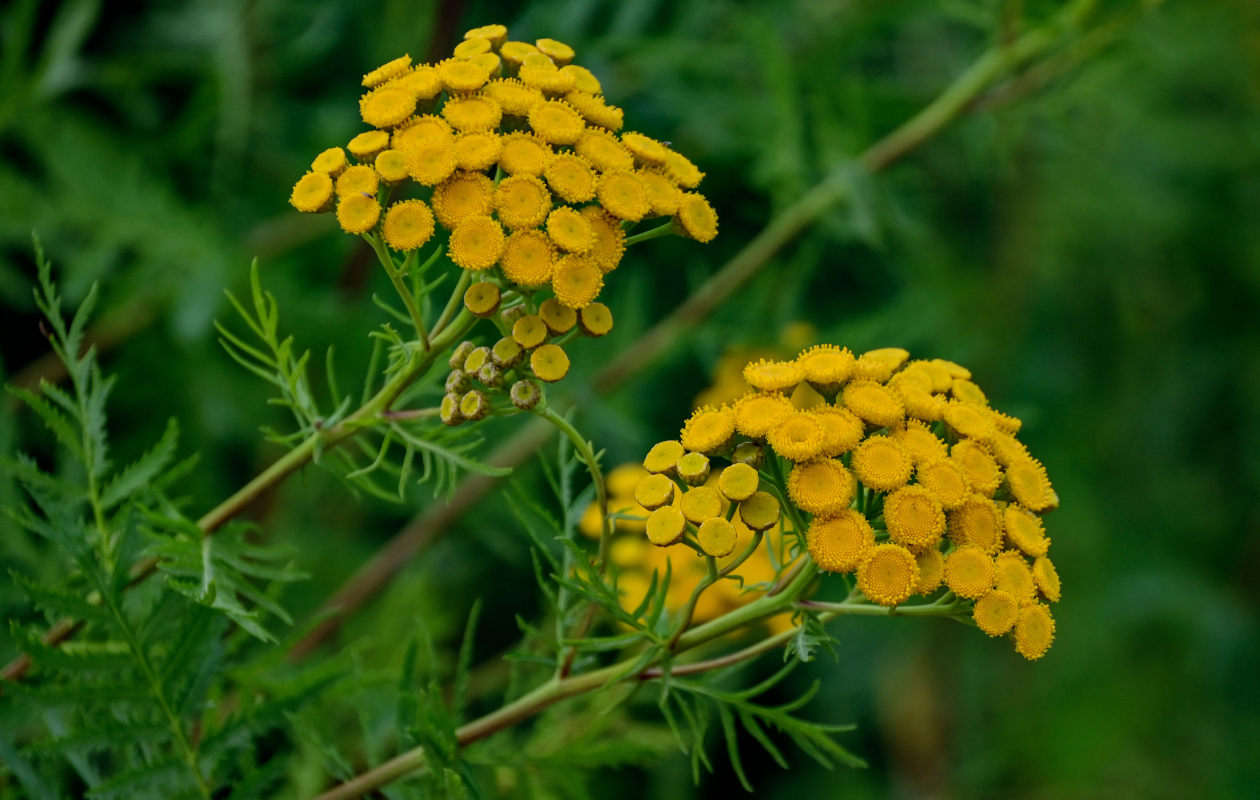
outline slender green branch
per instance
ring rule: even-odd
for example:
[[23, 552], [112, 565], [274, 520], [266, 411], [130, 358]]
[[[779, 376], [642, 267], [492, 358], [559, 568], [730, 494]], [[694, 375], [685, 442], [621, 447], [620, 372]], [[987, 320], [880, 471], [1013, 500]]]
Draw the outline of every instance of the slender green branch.
[[673, 651], [676, 647], [682, 635], [691, 623], [697, 603], [701, 595], [720, 578], [715, 559], [709, 555], [705, 554], [706, 564], [706, 576], [694, 587], [677, 625], [666, 645], [666, 650]]
[[445, 306], [433, 328], [435, 336], [439, 335], [452, 317], [462, 301], [463, 296], [471, 282], [472, 271], [461, 269], [459, 278]]
[[427, 331], [411, 290], [407, 287], [402, 279], [402, 273], [396, 266], [384, 243], [377, 234], [364, 237], [372, 247], [400, 298], [406, 307], [417, 336], [424, 350], [429, 351], [430, 343]]
[[625, 246], [629, 246], [653, 239], [676, 234], [677, 230], [672, 220], [654, 228], [627, 237], [624, 241]]

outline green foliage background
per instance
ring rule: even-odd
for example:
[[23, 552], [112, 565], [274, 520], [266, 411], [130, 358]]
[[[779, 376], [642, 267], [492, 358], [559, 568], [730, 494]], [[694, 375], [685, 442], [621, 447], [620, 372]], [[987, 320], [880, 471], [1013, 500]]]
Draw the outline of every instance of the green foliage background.
[[[747, 766], [767, 796], [1058, 796], [1231, 797], [1260, 784], [1259, 514], [1252, 499], [1260, 478], [1260, 109], [1260, 9], [1246, 0], [1168, 3], [1144, 15], [1111, 46], [1045, 87], [1008, 86], [883, 175], [857, 183], [854, 201], [829, 213], [701, 326], [606, 399], [576, 388], [607, 358], [664, 315], [797, 196], [924, 105], [997, 35], [1051, 14], [1057, 4], [1038, 0], [653, 2], [546, 0], [528, 4], [205, 0], [170, 3], [17, 0], [0, 12], [0, 347], [6, 381], [29, 382], [46, 348], [31, 299], [30, 230], [39, 230], [71, 304], [101, 281], [99, 327], [106, 369], [120, 376], [111, 403], [116, 458], [132, 459], [178, 416], [182, 451], [203, 456], [183, 488], [194, 512], [215, 504], [279, 454], [259, 437], [259, 424], [285, 425], [260, 384], [220, 351], [210, 322], [231, 317], [221, 289], [245, 290], [252, 256], [281, 303], [282, 324], [316, 353], [333, 344], [348, 383], [371, 351], [365, 333], [380, 320], [369, 294], [388, 289], [365, 246], [286, 206], [289, 189], [315, 153], [359, 131], [356, 102], [360, 74], [404, 51], [422, 59], [446, 52], [465, 27], [501, 20], [521, 39], [549, 36], [572, 43], [634, 128], [670, 141], [709, 173], [703, 187], [722, 217], [721, 236], [707, 247], [668, 238], [633, 251], [606, 290], [619, 327], [610, 338], [576, 347], [574, 387], [584, 429], [618, 464], [675, 431], [725, 347], [773, 345], [786, 325], [806, 320], [823, 340], [862, 349], [893, 344], [968, 364], [995, 405], [1025, 419], [1022, 438], [1047, 465], [1063, 503], [1048, 523], [1065, 588], [1054, 649], [1036, 665], [965, 627], [915, 620], [839, 620], [839, 663], [821, 659], [795, 677], [823, 680], [817, 715], [859, 723], [842, 741], [871, 762], [870, 770], [821, 771], [796, 752], [789, 773], [755, 757]], [[517, 634], [512, 615], [533, 610], [535, 589], [525, 544], [499, 500], [445, 530], [315, 658], [347, 653], [375, 681], [395, 683], [405, 645], [421, 627], [452, 654], [473, 599], [484, 599], [475, 655], [493, 659]], [[285, 603], [300, 621], [420, 509], [353, 497], [332, 475], [310, 467], [250, 510], [271, 542], [294, 545], [311, 579], [290, 589]], [[356, 709], [331, 697], [306, 718], [351, 755], [393, 746], [352, 724]], [[666, 798], [692, 793], [686, 758], [671, 751], [617, 780]], [[55, 576], [39, 545], [5, 523], [0, 567]], [[0, 449], [50, 452], [50, 439], [11, 403], [0, 420]], [[0, 587], [5, 618], [30, 614], [7, 580]], [[705, 795], [736, 789], [720, 754]], [[294, 785], [318, 786], [319, 764], [308, 757]], [[0, 505], [14, 502], [15, 486], [2, 483]], [[490, 448], [511, 427], [488, 428]], [[0, 726], [20, 724], [0, 706]]]

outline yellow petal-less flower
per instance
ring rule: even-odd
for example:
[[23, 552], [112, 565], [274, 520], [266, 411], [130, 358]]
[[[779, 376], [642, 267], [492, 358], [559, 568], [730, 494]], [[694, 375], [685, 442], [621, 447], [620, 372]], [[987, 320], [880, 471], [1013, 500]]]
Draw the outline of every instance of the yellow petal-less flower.
[[1060, 578], [1054, 565], [1047, 556], [1040, 556], [1033, 561], [1032, 573], [1038, 589], [1045, 598], [1052, 602], [1059, 602], [1061, 595], [1061, 587]]
[[904, 548], [894, 544], [880, 544], [870, 549], [859, 566], [857, 584], [859, 590], [868, 598], [879, 605], [888, 606], [898, 605], [910, 597], [919, 578], [917, 562], [914, 555]]
[[905, 412], [903, 404], [891, 390], [873, 381], [867, 380], [855, 380], [844, 386], [840, 400], [843, 405], [862, 419], [878, 427], [896, 428], [903, 421]]
[[[483, 87], [487, 83], [488, 75], [484, 69], [466, 60], [456, 58], [443, 61], [436, 65], [436, 70], [444, 88], [450, 93], [462, 93], [473, 92]], [[481, 53], [470, 53], [469, 58]]]
[[854, 377], [859, 379], [872, 380], [879, 382], [887, 381], [891, 374], [902, 366], [910, 356], [907, 350], [895, 347], [887, 347], [864, 352], [855, 363]]
[[506, 26], [501, 24], [490, 24], [477, 27], [471, 29], [464, 34], [465, 39], [483, 38], [490, 42], [491, 46], [497, 48], [502, 46], [506, 40], [508, 34], [508, 30]]
[[1020, 608], [1014, 626], [1013, 633], [1016, 651], [1030, 661], [1038, 659], [1045, 654], [1053, 643], [1055, 631], [1055, 622], [1047, 607], [1040, 604], [1031, 604]]
[[530, 109], [527, 116], [531, 130], [545, 141], [553, 145], [573, 145], [577, 143], [586, 129], [586, 123], [580, 113], [565, 101], [552, 99], [537, 105]]
[[472, 37], [466, 39], [455, 46], [453, 50], [453, 55], [455, 58], [467, 61], [475, 58], [480, 55], [490, 52], [493, 48], [492, 43], [487, 39], [483, 37]]
[[853, 477], [841, 462], [831, 459], [821, 459], [793, 465], [787, 480], [788, 496], [797, 507], [813, 515], [834, 515], [848, 507], [853, 500], [855, 485]]
[[448, 230], [452, 230], [461, 222], [472, 217], [489, 215], [492, 210], [493, 183], [489, 178], [478, 172], [457, 171], [452, 176], [435, 187], [431, 200], [434, 213], [439, 223]]
[[543, 93], [535, 87], [527, 86], [519, 80], [510, 78], [491, 80], [481, 92], [499, 104], [505, 114], [517, 117], [526, 117], [531, 109], [543, 103], [545, 99]]
[[598, 95], [602, 94], [602, 87], [595, 75], [585, 68], [574, 64], [569, 64], [561, 67], [562, 72], [573, 75], [577, 90], [594, 95]]
[[373, 167], [362, 165], [356, 165], [347, 168], [338, 176], [335, 183], [336, 193], [339, 197], [355, 194], [375, 195], [379, 187], [379, 177]]
[[499, 47], [499, 54], [507, 64], [515, 68], [519, 68], [528, 56], [538, 52], [537, 48], [533, 45], [525, 42], [515, 41], [505, 41]]
[[919, 569], [919, 579], [914, 588], [914, 595], [927, 595], [935, 591], [940, 585], [943, 579], [944, 571], [944, 557], [940, 550], [933, 547], [916, 554], [916, 562]]
[[589, 222], [581, 213], [569, 206], [562, 206], [551, 211], [547, 218], [546, 225], [547, 232], [553, 242], [562, 249], [572, 253], [584, 255], [589, 253], [595, 245], [596, 237]]
[[410, 70], [386, 82], [379, 88], [390, 88], [406, 92], [412, 95], [419, 101], [428, 101], [437, 96], [442, 90], [442, 84], [436, 69], [429, 65], [418, 65]]
[[954, 550], [945, 557], [944, 579], [947, 586], [960, 597], [971, 599], [977, 599], [994, 587], [994, 565], [992, 557], [979, 548], [971, 545], [964, 545]]
[[737, 502], [746, 500], [754, 495], [759, 488], [760, 477], [756, 469], [745, 463], [735, 463], [723, 469], [718, 478], [718, 489], [727, 499]]
[[560, 335], [572, 329], [577, 324], [577, 312], [571, 307], [565, 305], [554, 298], [548, 298], [539, 306], [539, 315], [552, 335]]
[[455, 135], [450, 125], [440, 117], [427, 114], [410, 118], [394, 130], [391, 136], [391, 146], [396, 149], [407, 151], [425, 144], [440, 143], [449, 146], [453, 145]]
[[575, 151], [590, 162], [596, 170], [603, 172], [613, 171], [624, 172], [632, 171], [634, 167], [634, 160], [632, 155], [616, 136], [604, 130], [587, 128], [581, 135], [574, 146]]
[[872, 436], [863, 441], [853, 450], [851, 466], [857, 478], [864, 486], [880, 491], [892, 491], [905, 485], [911, 476], [912, 465], [909, 455], [899, 443], [886, 436]]
[[970, 405], [951, 400], [947, 405], [944, 411], [944, 418], [946, 422], [957, 434], [982, 442], [988, 442], [993, 438], [995, 431], [991, 419], [981, 411]]
[[465, 306], [471, 314], [484, 318], [490, 316], [498, 309], [501, 299], [501, 294], [498, 286], [492, 282], [482, 281], [471, 285], [465, 293], [464, 300]]
[[348, 160], [344, 150], [339, 147], [332, 147], [323, 151], [312, 161], [311, 168], [312, 172], [322, 172], [334, 177], [348, 166]]
[[790, 460], [798, 462], [811, 460], [820, 454], [823, 442], [824, 430], [822, 424], [809, 411], [795, 411], [769, 431], [767, 438], [769, 445], [780, 455]]
[[409, 159], [405, 152], [395, 149], [386, 149], [377, 155], [373, 163], [373, 167], [382, 181], [390, 185], [395, 185], [409, 178]]
[[[608, 104], [602, 96], [576, 88], [572, 91], [566, 92], [564, 99], [580, 113], [589, 124], [611, 131], [616, 131], [621, 129], [624, 123], [624, 113], [622, 109]], [[561, 74], [570, 76], [574, 80], [575, 88], [578, 81], [575, 74], [562, 69]]]
[[1018, 505], [1013, 504], [1006, 507], [1003, 516], [1005, 534], [1010, 543], [1029, 556], [1034, 558], [1046, 555], [1050, 543], [1045, 534], [1043, 524], [1039, 517]]
[[618, 220], [605, 212], [597, 206], [591, 205], [582, 209], [581, 213], [585, 217], [595, 236], [595, 243], [588, 255], [601, 271], [607, 274], [618, 266], [625, 252], [625, 234]]
[[676, 473], [679, 479], [689, 486], [698, 486], [704, 484], [709, 476], [710, 470], [710, 459], [703, 453], [690, 452], [685, 454], [677, 461], [676, 468]]
[[830, 345], [818, 345], [807, 350], [799, 355], [796, 362], [802, 371], [804, 378], [821, 391], [825, 393], [834, 393], [838, 387], [852, 376], [855, 362], [855, 358], [849, 349]]
[[498, 127], [502, 117], [502, 110], [498, 103], [488, 97], [477, 95], [449, 97], [443, 105], [441, 112], [443, 118], [457, 131], [488, 131]]
[[686, 530], [686, 521], [679, 509], [669, 506], [663, 506], [654, 509], [648, 518], [645, 531], [648, 539], [651, 543], [659, 547], [665, 547], [675, 544], [684, 537]]
[[313, 213], [331, 210], [334, 194], [334, 186], [332, 178], [328, 174], [321, 172], [308, 172], [295, 184], [289, 200], [290, 204], [299, 211], [307, 213]]
[[351, 139], [346, 148], [352, 153], [360, 164], [371, 163], [380, 152], [388, 147], [390, 140], [390, 134], [382, 130], [371, 130], [359, 134]]
[[772, 494], [762, 491], [757, 491], [750, 497], [740, 502], [738, 509], [739, 518], [747, 527], [754, 531], [764, 531], [774, 527], [779, 521], [781, 510], [778, 500]]
[[720, 517], [715, 517], [706, 520], [699, 526], [697, 541], [703, 551], [710, 556], [720, 558], [730, 554], [735, 548], [737, 541], [737, 534], [733, 525], [725, 519]]
[[833, 516], [815, 518], [810, 525], [806, 537], [808, 552], [820, 569], [829, 572], [848, 573], [857, 569], [865, 557], [875, 546], [875, 532], [866, 517], [851, 509], [846, 509]]
[[546, 325], [538, 315], [525, 315], [515, 321], [512, 328], [512, 337], [523, 349], [532, 349], [543, 343], [548, 335], [548, 330]]
[[997, 589], [988, 591], [974, 603], [972, 615], [979, 629], [991, 637], [1001, 635], [1010, 631], [1016, 620], [1019, 610], [1018, 600], [1007, 592]]
[[961, 468], [971, 486], [980, 493], [990, 497], [995, 493], [1000, 483], [1002, 473], [996, 462], [984, 446], [972, 440], [962, 439], [950, 448], [949, 458]]
[[494, 190], [494, 206], [499, 220], [511, 229], [534, 228], [543, 223], [551, 209], [551, 196], [544, 183], [539, 178], [529, 175], [516, 175], [503, 179]]
[[954, 377], [951, 382], [950, 391], [952, 396], [959, 401], [982, 407], [988, 407], [988, 399], [979, 386], [969, 380]]
[[404, 148], [408, 156], [408, 170], [413, 180], [424, 186], [435, 186], [445, 180], [453, 174], [457, 166], [452, 147], [448, 143], [440, 141], [428, 141]]
[[1028, 509], [1039, 513], [1049, 510], [1053, 503], [1052, 499], [1053, 491], [1044, 467], [1033, 458], [1015, 459], [1007, 468], [1005, 476], [1007, 486], [1015, 500]]
[[594, 198], [596, 189], [596, 174], [587, 160], [573, 153], [564, 153], [556, 156], [548, 163], [542, 173], [551, 189], [567, 202], [573, 203], [586, 202]]
[[696, 410], [686, 422], [680, 434], [680, 443], [688, 450], [706, 453], [711, 453], [721, 448], [734, 434], [734, 411], [726, 406], [718, 407], [706, 406]]
[[715, 489], [707, 486], [697, 486], [684, 492], [680, 501], [679, 508], [688, 521], [694, 524], [699, 525], [711, 518], [720, 516], [723, 511], [723, 505], [722, 498]]
[[555, 263], [552, 276], [552, 286], [558, 301], [571, 309], [582, 309], [596, 298], [603, 287], [602, 274], [590, 259], [577, 255], [570, 254], [559, 258]]
[[644, 468], [649, 472], [655, 474], [667, 473], [675, 469], [676, 462], [684, 455], [685, 450], [680, 442], [673, 440], [667, 440], [658, 443], [650, 449], [643, 462]]
[[889, 435], [904, 447], [915, 465], [930, 462], [948, 456], [946, 443], [942, 440], [921, 420], [907, 420], [905, 427], [901, 428], [894, 428]]
[[785, 395], [774, 392], [754, 392], [743, 395], [735, 404], [736, 425], [738, 432], [753, 439], [761, 439], [768, 435], [769, 431], [783, 421], [795, 411], [791, 402]]
[[572, 62], [575, 57], [575, 52], [573, 48], [566, 44], [557, 40], [548, 38], [540, 38], [535, 41], [535, 45], [539, 52], [546, 56], [558, 66], [564, 66]]
[[945, 458], [919, 464], [916, 469], [916, 478], [919, 484], [929, 491], [939, 502], [946, 511], [960, 507], [971, 495], [971, 488], [964, 473], [956, 463]]
[[742, 373], [744, 380], [753, 388], [766, 392], [775, 392], [790, 393], [803, 379], [802, 369], [793, 361], [782, 361], [761, 359], [744, 366]]
[[562, 348], [554, 344], [543, 344], [531, 352], [530, 361], [531, 369], [538, 378], [544, 381], [553, 382], [561, 380], [568, 372], [570, 365], [569, 358]]
[[821, 454], [827, 457], [836, 457], [853, 449], [862, 439], [864, 432], [864, 423], [855, 415], [846, 409], [825, 405], [814, 406], [809, 410], [823, 426], [824, 435]]
[[415, 112], [417, 101], [416, 94], [406, 89], [393, 86], [387, 84], [371, 90], [360, 99], [360, 113], [364, 122], [376, 128], [386, 128], [394, 126], [404, 121]]
[[995, 579], [996, 588], [1010, 593], [1020, 602], [1031, 602], [1035, 597], [1037, 589], [1032, 571], [1021, 553], [1015, 551], [1007, 551], [1000, 554], [994, 559]]
[[552, 63], [544, 57], [540, 60], [533, 60], [539, 57], [532, 57], [518, 70], [517, 77], [525, 85], [539, 89], [546, 95], [553, 96], [566, 94], [576, 88], [576, 81], [571, 73], [563, 73]]
[[945, 530], [946, 518], [939, 502], [930, 492], [920, 486], [904, 486], [888, 494], [885, 499], [883, 512], [890, 539], [894, 542], [916, 552], [936, 546]]
[[632, 131], [628, 131], [621, 134], [621, 141], [632, 154], [638, 162], [651, 166], [664, 166], [666, 158], [667, 150], [661, 143], [640, 133]]
[[684, 235], [702, 243], [707, 243], [716, 237], [718, 232], [718, 215], [709, 202], [703, 195], [692, 192], [685, 192], [680, 195], [678, 209], [674, 218], [678, 227]]
[[508, 237], [500, 263], [505, 277], [514, 283], [526, 287], [536, 287], [549, 283], [552, 278], [556, 256], [554, 245], [546, 234], [538, 230], [521, 230]]
[[452, 261], [464, 269], [473, 270], [484, 270], [494, 266], [498, 262], [506, 243], [506, 237], [498, 222], [487, 216], [482, 215], [467, 218], [460, 222], [452, 231], [449, 239], [448, 254]]
[[404, 55], [387, 62], [363, 76], [362, 86], [366, 88], [373, 88], [387, 81], [404, 74], [411, 66], [411, 59], [409, 55]]
[[652, 474], [641, 479], [635, 488], [634, 493], [635, 500], [646, 509], [653, 510], [670, 504], [675, 494], [675, 484], [670, 478], [662, 474]]
[[502, 142], [498, 134], [486, 130], [459, 134], [454, 143], [454, 156], [460, 169], [479, 172], [483, 171], [496, 164], [501, 154]]
[[381, 208], [375, 199], [361, 194], [353, 194], [339, 199], [336, 214], [340, 227], [348, 233], [357, 234], [362, 234], [374, 228], [380, 216]]
[[647, 215], [651, 217], [672, 216], [677, 212], [682, 196], [676, 185], [664, 174], [653, 169], [642, 169], [635, 172], [646, 190], [649, 203], [649, 211]]
[[414, 250], [429, 241], [434, 231], [434, 217], [428, 206], [420, 199], [412, 199], [393, 204], [387, 211], [383, 227], [383, 233], [386, 243], [395, 250], [402, 251]]
[[531, 133], [521, 132], [513, 132], [503, 137], [499, 165], [508, 175], [542, 175], [554, 155], [551, 149], [542, 139]]
[[647, 190], [638, 175], [629, 171], [607, 171], [600, 175], [597, 182], [596, 197], [601, 207], [613, 216], [625, 221], [637, 222], [647, 215], [650, 210], [650, 204]]
[[1004, 533], [1002, 517], [995, 503], [990, 499], [977, 493], [973, 495], [958, 508], [948, 513], [948, 525], [950, 536], [958, 545], [971, 545], [979, 547], [988, 554], [996, 554], [1002, 546]]

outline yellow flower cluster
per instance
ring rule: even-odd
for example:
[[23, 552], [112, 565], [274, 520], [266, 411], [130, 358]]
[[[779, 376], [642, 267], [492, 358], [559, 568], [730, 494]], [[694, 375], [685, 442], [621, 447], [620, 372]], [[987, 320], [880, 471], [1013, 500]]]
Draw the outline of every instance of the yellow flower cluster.
[[717, 216], [706, 198], [695, 191], [704, 175], [689, 159], [642, 133], [623, 131], [623, 110], [606, 102], [598, 78], [574, 62], [574, 50], [556, 40], [540, 39], [533, 44], [508, 40], [506, 26], [490, 25], [468, 31], [450, 58], [435, 64], [412, 64], [409, 55], [395, 59], [365, 75], [359, 113], [370, 129], [319, 155], [294, 188], [289, 202], [301, 212], [335, 211], [342, 230], [357, 235], [380, 231], [387, 245], [401, 252], [421, 247], [441, 228], [448, 232], [447, 253], [458, 266], [531, 290], [549, 285], [560, 302], [576, 310], [594, 301], [602, 289], [604, 276], [618, 266], [625, 249], [626, 228], [647, 218], [669, 217], [676, 233], [707, 243], [717, 234]]
[[[932, 595], [941, 586], [971, 602], [976, 625], [991, 636], [1010, 633], [1021, 656], [1039, 659], [1053, 642], [1054, 621], [1046, 604], [1060, 599], [1059, 577], [1047, 554], [1049, 543], [1041, 517], [1059, 505], [1044, 468], [1016, 438], [1021, 422], [992, 408], [967, 369], [945, 360], [910, 360], [907, 351], [889, 347], [856, 356], [846, 348], [824, 345], [807, 349], [791, 360], [762, 360], [746, 365], [743, 376], [752, 389], [732, 403], [699, 408], [684, 425], [678, 440], [656, 444], [643, 464], [651, 474], [639, 483], [636, 497], [653, 512], [645, 528], [649, 541], [665, 547], [692, 535], [705, 553], [718, 554], [725, 539], [704, 533], [708, 517], [673, 513], [667, 505], [674, 494], [688, 491], [693, 462], [725, 459], [732, 463], [720, 472], [718, 494], [741, 505], [736, 516], [748, 522], [744, 506], [757, 497], [765, 498], [749, 509], [755, 520], [761, 507], [779, 510], [773, 494], [779, 489], [809, 520], [804, 542], [815, 563], [824, 571], [856, 574], [856, 587], [873, 602], [895, 607], [915, 595]], [[787, 473], [781, 487], [772, 480], [775, 473], [753, 468], [762, 456]]]
[[[704, 561], [689, 553], [680, 553], [653, 546], [643, 537], [649, 512], [635, 500], [635, 490], [641, 480], [649, 474], [641, 464], [631, 463], [614, 467], [606, 477], [610, 514], [613, 518], [613, 538], [609, 552], [611, 563], [617, 567], [617, 582], [621, 606], [630, 613], [641, 606], [647, 595], [654, 572], [659, 582], [669, 573], [670, 581], [665, 593], [665, 607], [673, 612], [685, 606], [694, 588], [706, 575]], [[771, 554], [781, 562], [785, 555], [779, 525], [765, 531], [762, 546], [732, 572], [742, 580], [720, 580], [700, 596], [692, 618], [695, 623], [715, 618], [760, 596], [759, 588], [772, 583], [777, 573]], [[598, 504], [592, 502], [579, 522], [579, 530], [588, 537], [597, 538], [601, 535], [602, 521]], [[717, 562], [720, 568], [727, 566], [751, 540], [752, 532], [736, 519], [734, 525], [738, 541], [735, 552]], [[790, 628], [790, 615], [783, 614], [767, 620], [773, 633]], [[670, 502], [678, 509], [683, 503], [694, 504], [701, 496], [685, 501], [681, 493]], [[696, 488], [712, 490], [716, 488], [717, 476], [711, 474], [705, 485]]]
[[[499, 323], [511, 332], [490, 346], [477, 346], [473, 341], [464, 341], [452, 351], [440, 414], [442, 421], [451, 426], [484, 418], [493, 410], [492, 397], [505, 394], [517, 409], [528, 410], [536, 406], [543, 396], [535, 381], [556, 382], [566, 377], [570, 367], [570, 358], [559, 343], [578, 332], [591, 337], [603, 336], [613, 328], [612, 312], [602, 303], [592, 302], [577, 311], [549, 297], [538, 306], [537, 313], [527, 313], [526, 307], [519, 303], [502, 312]], [[471, 312], [480, 316], [490, 316], [499, 310], [500, 293], [497, 285], [491, 282], [480, 282], [471, 286], [465, 294], [465, 304]]]

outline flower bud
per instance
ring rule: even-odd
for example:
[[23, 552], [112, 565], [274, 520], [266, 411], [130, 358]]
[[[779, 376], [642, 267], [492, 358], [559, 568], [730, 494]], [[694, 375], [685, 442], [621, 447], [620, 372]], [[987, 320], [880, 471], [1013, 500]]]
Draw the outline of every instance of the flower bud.
[[529, 380], [518, 380], [510, 389], [510, 399], [517, 408], [523, 410], [529, 410], [537, 406], [542, 397], [542, 393], [538, 386]]
[[465, 340], [458, 345], [452, 352], [448, 362], [451, 369], [463, 369], [465, 361], [477, 346], [471, 341]]

